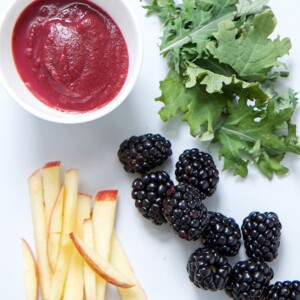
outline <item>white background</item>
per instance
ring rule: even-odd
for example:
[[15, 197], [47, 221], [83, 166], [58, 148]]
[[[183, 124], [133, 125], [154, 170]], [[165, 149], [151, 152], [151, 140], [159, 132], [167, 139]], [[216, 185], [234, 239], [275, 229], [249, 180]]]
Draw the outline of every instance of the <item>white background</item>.
[[[124, 172], [117, 158], [117, 149], [122, 140], [134, 134], [143, 134], [149, 132], [159, 132], [172, 141], [173, 153], [172, 159], [163, 167], [174, 179], [174, 165], [179, 155], [184, 149], [196, 146], [206, 151], [206, 147], [190, 136], [188, 128], [177, 118], [163, 124], [157, 113], [161, 105], [153, 99], [160, 95], [158, 84], [167, 72], [166, 60], [159, 56], [158, 39], [161, 34], [161, 25], [156, 17], [146, 17], [139, 0], [129, 0], [140, 20], [144, 37], [144, 60], [140, 75], [135, 87], [129, 97], [117, 110], [99, 120], [79, 125], [60, 125], [41, 120], [31, 115], [14, 103], [0, 85], [0, 245], [0, 300], [13, 300], [24, 299], [24, 290], [20, 244], [21, 238], [25, 238], [33, 245], [32, 227], [27, 186], [27, 177], [46, 162], [56, 160], [62, 160], [63, 169], [78, 168], [80, 173], [80, 191], [94, 195], [98, 190], [111, 188], [118, 189], [120, 194], [116, 225], [117, 231], [136, 272], [150, 300], [174, 299], [172, 300], [227, 299], [223, 292], [207, 292], [196, 288], [189, 281], [186, 271], [186, 263], [189, 256], [200, 244], [199, 242], [187, 242], [180, 240], [170, 232], [167, 226], [157, 227], [141, 217], [136, 210], [130, 195], [131, 183], [135, 177]], [[209, 209], [216, 210], [233, 217], [240, 223], [253, 210], [267, 211], [271, 210], [277, 212], [283, 224], [282, 239], [279, 258], [271, 264], [275, 273], [275, 280], [300, 279], [299, 231], [300, 187], [300, 160], [294, 155], [287, 155], [284, 163], [290, 170], [289, 174], [280, 178], [275, 177], [271, 182], [251, 167], [247, 179], [240, 179], [227, 172], [221, 172], [217, 193], [206, 202]], [[289, 79], [284, 81], [284, 85], [299, 90], [300, 60], [299, 16], [300, 4], [299, 0], [271, 1], [269, 3], [276, 15], [278, 22], [276, 33], [283, 37], [287, 36], [291, 38], [293, 46], [289, 56], [284, 59], [291, 72]], [[0, 8], [1, 15], [10, 1], [1, 1]], [[108, 300], [119, 299], [113, 291], [109, 291]], [[299, 108], [293, 120], [300, 127]], [[244, 250], [242, 247], [240, 253], [232, 262], [244, 258]], [[222, 165], [214, 152], [215, 161], [221, 170]]]

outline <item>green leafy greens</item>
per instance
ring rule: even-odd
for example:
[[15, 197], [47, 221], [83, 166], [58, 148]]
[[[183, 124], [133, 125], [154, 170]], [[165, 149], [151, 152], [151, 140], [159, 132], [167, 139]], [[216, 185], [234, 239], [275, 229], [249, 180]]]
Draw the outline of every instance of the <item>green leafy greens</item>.
[[300, 155], [300, 146], [296, 132], [296, 127], [291, 120], [297, 104], [297, 94], [292, 90], [279, 94], [274, 88], [279, 77], [288, 77], [286, 66], [277, 59], [289, 53], [291, 45], [290, 39], [270, 38], [276, 26], [276, 19], [266, 0], [184, 0], [178, 4], [171, 0], [153, 0], [146, 7], [148, 14], [156, 14], [164, 24], [160, 47], [161, 55], [168, 57], [170, 69], [165, 79], [160, 82], [161, 96], [156, 99], [164, 104], [159, 113], [162, 120], [166, 121], [178, 114], [189, 124], [191, 135], [196, 136], [203, 141], [208, 141], [219, 145], [219, 156], [224, 159], [224, 169], [230, 170], [236, 175], [246, 177], [248, 173], [248, 165], [253, 162], [270, 180], [274, 174], [283, 175], [289, 170], [280, 163], [288, 152]]

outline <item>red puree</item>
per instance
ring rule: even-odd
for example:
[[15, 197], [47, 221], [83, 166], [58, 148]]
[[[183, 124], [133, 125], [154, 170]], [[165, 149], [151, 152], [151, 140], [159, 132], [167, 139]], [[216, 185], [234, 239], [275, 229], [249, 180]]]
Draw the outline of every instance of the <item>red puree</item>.
[[21, 77], [29, 89], [36, 97], [49, 106], [60, 110], [78, 112], [90, 111], [103, 106], [112, 100], [120, 91], [127, 77], [129, 60], [127, 46], [120, 30], [111, 17], [100, 8], [85, 0], [34, 0], [21, 14], [15, 26], [12, 43], [15, 63]]

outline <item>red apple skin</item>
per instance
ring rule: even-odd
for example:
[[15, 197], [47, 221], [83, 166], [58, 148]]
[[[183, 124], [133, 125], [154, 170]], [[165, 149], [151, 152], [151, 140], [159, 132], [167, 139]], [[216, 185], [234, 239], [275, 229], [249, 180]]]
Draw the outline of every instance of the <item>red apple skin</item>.
[[59, 166], [61, 165], [61, 161], [53, 161], [51, 162], [45, 163], [43, 167], [43, 169], [52, 167]]
[[97, 193], [95, 200], [98, 201], [117, 201], [118, 190], [102, 190]]
[[134, 283], [130, 283], [124, 282], [112, 277], [104, 271], [101, 267], [97, 266], [94, 262], [87, 254], [81, 246], [77, 238], [72, 231], [69, 235], [74, 244], [75, 247], [80, 254], [89, 266], [100, 276], [108, 282], [116, 286], [124, 288], [129, 288], [134, 286], [135, 285]]

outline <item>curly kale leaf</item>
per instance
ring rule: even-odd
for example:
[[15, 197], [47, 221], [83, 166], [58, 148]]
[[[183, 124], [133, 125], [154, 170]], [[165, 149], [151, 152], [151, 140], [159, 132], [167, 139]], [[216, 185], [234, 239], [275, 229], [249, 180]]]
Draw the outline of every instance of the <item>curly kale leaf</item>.
[[211, 94], [207, 92], [204, 86], [197, 85], [192, 88], [186, 88], [180, 75], [175, 70], [170, 70], [165, 80], [160, 83], [160, 88], [163, 94], [158, 98], [156, 100], [164, 103], [164, 107], [159, 112], [162, 120], [166, 121], [180, 113], [182, 114], [182, 120], [189, 123], [191, 135], [195, 136], [199, 134], [202, 140], [210, 140], [213, 138], [214, 130], [219, 121], [226, 106], [227, 100], [226, 95], [217, 93]]
[[241, 78], [251, 81], [262, 81], [269, 80], [281, 74], [279, 73], [269, 74], [274, 67], [279, 67], [283, 64], [278, 61], [278, 58], [288, 53], [291, 47], [290, 39], [286, 38], [281, 41], [278, 37], [274, 40], [269, 39], [270, 34], [274, 31], [276, 24], [275, 17], [271, 11], [266, 11], [247, 20], [244, 24], [242, 29], [238, 29], [233, 21], [225, 21], [220, 23], [218, 31], [213, 34], [217, 41], [208, 42], [207, 47], [211, 54], [222, 63], [229, 64]]
[[236, 16], [240, 17], [242, 16], [253, 15], [258, 14], [262, 12], [267, 8], [268, 8], [268, 0], [255, 0], [257, 1], [249, 0], [241, 0], [237, 3], [236, 8], [237, 6], [237, 12]]
[[174, 18], [177, 14], [178, 9], [177, 11], [175, 4], [173, 0], [153, 0], [151, 4], [149, 5], [145, 5], [144, 8], [147, 9], [147, 13], [148, 15], [155, 14], [160, 17], [162, 21], [166, 21], [167, 19]]
[[202, 56], [206, 51], [206, 44], [212, 35], [218, 28], [218, 23], [224, 20], [231, 20], [234, 16], [236, 12], [236, 6], [237, 0], [223, 0], [225, 1], [211, 0], [202, 1], [198, 0], [185, 0], [179, 5], [175, 5], [174, 2], [167, 0], [154, 0], [151, 5], [146, 7], [148, 9], [148, 13], [153, 13], [155, 12], [163, 19], [164, 23], [163, 35], [161, 39], [161, 54], [165, 56], [170, 52], [170, 64], [174, 65], [176, 70], [179, 71], [180, 65], [180, 57], [183, 51], [188, 56]]
[[270, 178], [275, 174], [283, 174], [288, 171], [281, 163], [287, 152], [300, 154], [300, 147], [295, 125], [290, 122], [296, 107], [296, 95], [292, 90], [280, 95], [275, 92], [275, 87], [278, 77], [288, 77], [288, 72], [279, 59], [288, 53], [291, 47], [290, 39], [272, 38], [276, 25], [276, 19], [266, 0], [184, 0], [177, 4], [172, 0], [154, 0], [146, 8], [150, 13], [158, 15], [163, 22], [163, 33], [160, 46], [161, 54], [168, 58], [170, 69], [165, 79], [160, 82], [161, 96], [155, 100], [162, 102], [163, 106], [159, 112], [161, 118], [164, 122], [180, 113], [183, 121], [189, 123], [191, 135], [196, 136], [201, 140], [210, 141], [218, 145], [220, 157], [224, 159], [224, 169], [232, 170], [235, 174], [243, 177], [247, 176], [249, 163], [256, 164], [263, 174]]
[[[286, 152], [290, 152], [300, 155], [299, 141], [295, 129], [295, 125], [291, 124], [291, 120], [297, 100], [295, 92], [290, 91], [289, 93], [282, 95], [275, 94], [266, 104], [265, 109], [258, 108], [247, 100], [243, 93], [237, 105], [232, 104], [229, 106], [228, 117], [221, 127], [216, 131], [214, 141], [220, 145], [219, 155], [224, 158], [224, 169], [228, 169], [233, 170], [234, 174], [244, 177], [248, 174], [248, 163], [255, 163], [266, 176], [271, 179], [274, 173], [280, 175], [284, 174], [289, 170], [280, 164]], [[285, 130], [279, 130], [284, 128], [285, 126]]]
[[235, 74], [231, 75], [224, 75], [217, 73], [213, 72], [208, 69], [203, 68], [193, 63], [188, 62], [185, 73], [187, 80], [185, 85], [188, 89], [198, 84], [206, 85], [206, 91], [209, 93], [221, 93], [240, 94], [243, 89], [246, 93], [249, 99], [259, 99], [265, 102], [268, 98], [268, 96], [264, 90], [259, 82], [250, 82], [244, 81], [238, 78]]

